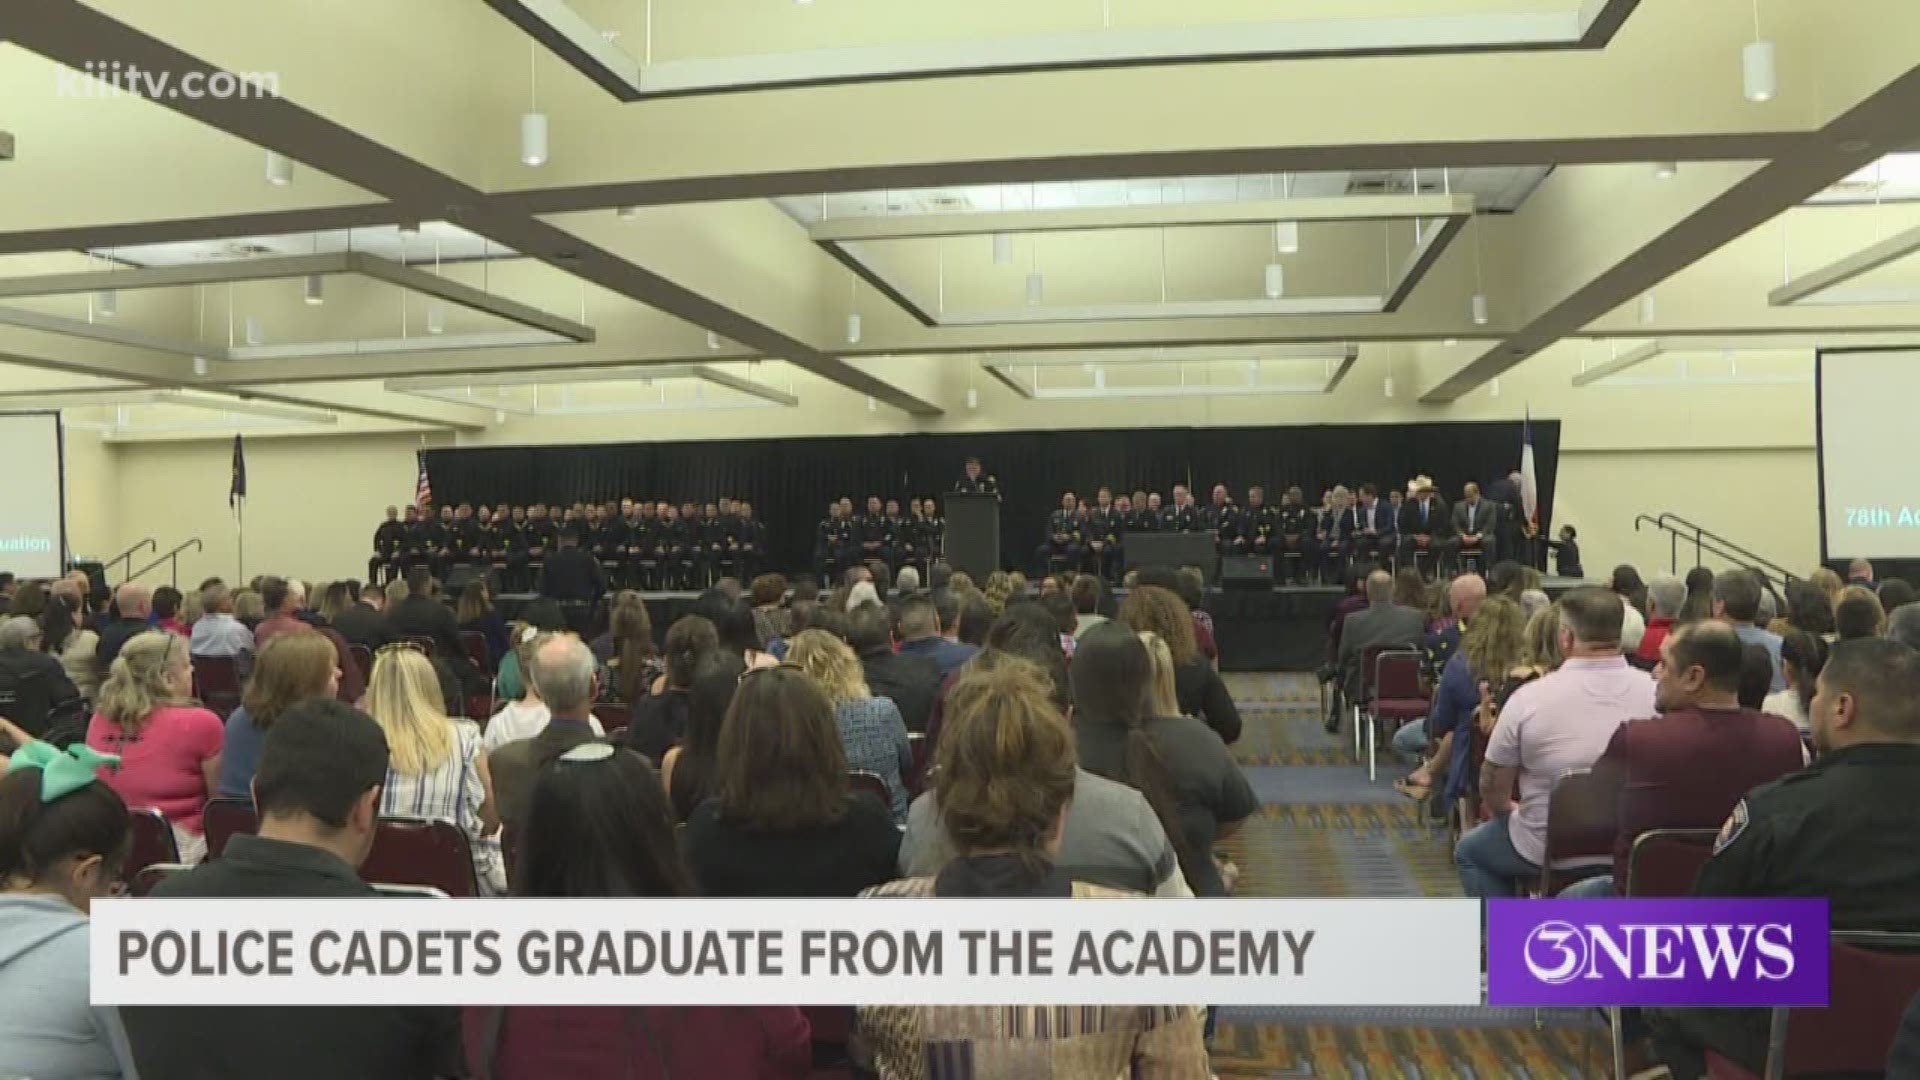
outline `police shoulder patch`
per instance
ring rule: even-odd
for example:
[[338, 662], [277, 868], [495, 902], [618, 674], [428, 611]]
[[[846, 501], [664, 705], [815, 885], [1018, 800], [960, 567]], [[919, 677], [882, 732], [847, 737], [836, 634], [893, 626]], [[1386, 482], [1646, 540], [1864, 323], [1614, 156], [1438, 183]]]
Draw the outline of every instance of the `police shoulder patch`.
[[1734, 808], [1722, 827], [1716, 839], [1713, 849], [1714, 854], [1718, 854], [1739, 837], [1749, 824], [1749, 813], [1746, 800], [1742, 799]]

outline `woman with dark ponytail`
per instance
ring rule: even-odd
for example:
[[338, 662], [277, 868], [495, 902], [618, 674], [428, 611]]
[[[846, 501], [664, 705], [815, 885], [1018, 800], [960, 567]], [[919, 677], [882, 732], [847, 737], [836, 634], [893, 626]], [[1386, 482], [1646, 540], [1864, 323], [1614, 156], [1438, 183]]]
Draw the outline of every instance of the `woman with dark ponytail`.
[[1111, 622], [1090, 628], [1080, 639], [1070, 668], [1074, 705], [1072, 716], [1082, 768], [1140, 790], [1160, 818], [1196, 896], [1224, 896], [1230, 891], [1211, 855], [1214, 842], [1227, 836], [1258, 807], [1257, 799], [1218, 735], [1203, 722], [1184, 716], [1155, 716], [1152, 707], [1152, 665], [1145, 646], [1129, 627]]
[[0, 1076], [31, 1076], [39, 1080], [93, 1080], [135, 1075], [132, 1057], [116, 1009], [89, 1005], [87, 916], [92, 899], [114, 892], [131, 842], [128, 812], [122, 799], [96, 777], [96, 767], [118, 763], [79, 744], [65, 751], [31, 739], [11, 723], [0, 720], [0, 733], [18, 745], [0, 779], [0, 1002]]

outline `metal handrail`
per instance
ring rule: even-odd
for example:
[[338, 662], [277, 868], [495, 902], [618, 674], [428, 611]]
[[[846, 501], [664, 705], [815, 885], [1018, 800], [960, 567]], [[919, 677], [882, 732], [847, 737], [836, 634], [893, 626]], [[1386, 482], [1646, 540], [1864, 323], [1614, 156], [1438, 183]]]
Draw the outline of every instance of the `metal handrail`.
[[1665, 512], [1659, 516], [1663, 522], [1669, 522], [1683, 526], [1694, 531], [1697, 543], [1702, 538], [1711, 539], [1721, 546], [1735, 551], [1755, 565], [1763, 567], [1781, 576], [1784, 581], [1794, 580], [1797, 576], [1782, 566], [1756, 554], [1726, 537], [1705, 528], [1672, 512]]
[[1701, 565], [1705, 553], [1763, 572], [1763, 577], [1778, 578], [1783, 588], [1797, 579], [1797, 575], [1727, 539], [1675, 514], [1669, 512], [1658, 515], [1638, 514], [1634, 520], [1634, 527], [1637, 532], [1643, 523], [1668, 532], [1670, 537], [1670, 571], [1678, 575], [1678, 544], [1682, 538], [1691, 540], [1696, 546], [1696, 566]]
[[169, 563], [170, 584], [178, 588], [177, 561], [179, 555], [190, 548], [196, 551], [204, 551], [202, 540], [196, 537], [182, 543], [139, 570], [130, 574], [126, 580], [133, 581], [164, 563]]
[[129, 567], [132, 556], [143, 547], [150, 549], [157, 552], [157, 541], [151, 537], [146, 537], [137, 542], [127, 550], [102, 564], [102, 581], [106, 578], [107, 571], [116, 565], [124, 564]]

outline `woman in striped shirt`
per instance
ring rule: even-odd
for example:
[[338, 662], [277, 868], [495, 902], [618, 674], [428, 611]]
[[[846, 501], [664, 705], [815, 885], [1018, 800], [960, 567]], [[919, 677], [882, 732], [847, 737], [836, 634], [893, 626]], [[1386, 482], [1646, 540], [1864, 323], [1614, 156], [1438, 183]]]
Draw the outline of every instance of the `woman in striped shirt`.
[[366, 700], [368, 711], [385, 732], [389, 750], [389, 765], [381, 802], [381, 814], [448, 820], [468, 835], [476, 876], [483, 896], [505, 893], [505, 873], [497, 833], [499, 822], [480, 731], [471, 721], [449, 719], [444, 710], [438, 680], [430, 661], [414, 644], [404, 642], [384, 647], [376, 656]]

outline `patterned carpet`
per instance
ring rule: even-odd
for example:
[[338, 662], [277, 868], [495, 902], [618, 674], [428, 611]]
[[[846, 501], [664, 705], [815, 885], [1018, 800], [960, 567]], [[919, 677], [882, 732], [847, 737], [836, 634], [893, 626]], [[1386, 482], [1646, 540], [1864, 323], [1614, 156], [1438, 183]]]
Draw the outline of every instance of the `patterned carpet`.
[[[1242, 869], [1241, 895], [1293, 897], [1411, 897], [1460, 895], [1445, 829], [1424, 824], [1415, 805], [1390, 787], [1400, 768], [1383, 750], [1378, 782], [1369, 783], [1364, 763], [1355, 765], [1350, 742], [1322, 730], [1320, 693], [1307, 674], [1230, 674], [1226, 676], [1246, 725], [1234, 752], [1264, 806], [1225, 846]], [[1548, 1011], [1538, 1027], [1532, 1010], [1478, 1008], [1364, 1009], [1318, 1008], [1223, 1008], [1215, 1041], [1214, 1066], [1222, 1080], [1351, 1078], [1355, 1080], [1405, 1080], [1602, 1077], [1609, 1074], [1605, 1034], [1588, 1012]]]

